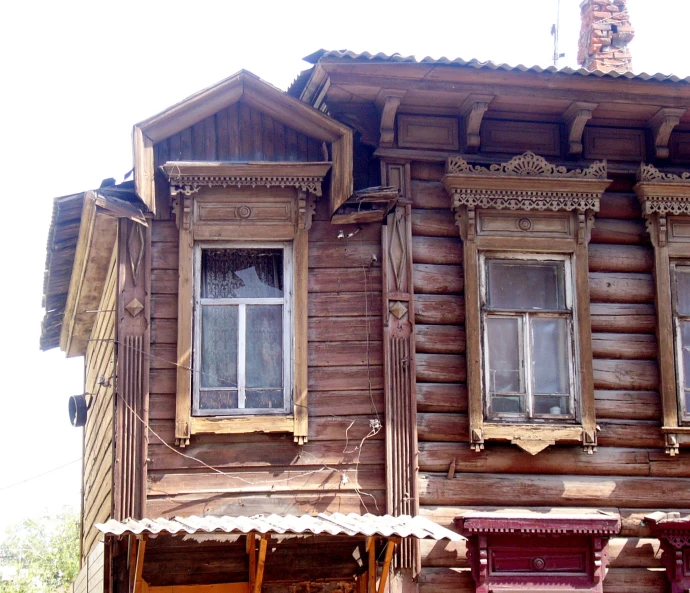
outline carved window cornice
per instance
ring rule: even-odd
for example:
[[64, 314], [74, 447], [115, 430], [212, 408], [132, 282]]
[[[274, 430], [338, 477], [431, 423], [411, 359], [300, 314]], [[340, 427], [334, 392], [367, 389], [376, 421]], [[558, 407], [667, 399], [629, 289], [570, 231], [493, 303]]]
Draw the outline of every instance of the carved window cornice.
[[662, 561], [666, 569], [668, 579], [671, 584], [671, 593], [683, 593], [690, 588], [690, 572], [686, 569], [690, 563], [690, 516], [682, 516], [678, 513], [656, 512], [646, 516], [644, 521], [650, 528], [653, 536], [660, 540], [663, 552]]
[[653, 214], [665, 215], [690, 215], [690, 172], [684, 172], [680, 175], [662, 172], [650, 164], [641, 164], [637, 174], [637, 183], [634, 189], [641, 203], [644, 216], [648, 217]]

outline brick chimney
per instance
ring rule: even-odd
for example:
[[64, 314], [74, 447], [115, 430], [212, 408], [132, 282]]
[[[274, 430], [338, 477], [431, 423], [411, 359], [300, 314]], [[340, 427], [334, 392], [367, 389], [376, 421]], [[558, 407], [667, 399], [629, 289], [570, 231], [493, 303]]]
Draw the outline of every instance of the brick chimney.
[[630, 23], [626, 4], [628, 0], [585, 0], [580, 4], [581, 14], [581, 28], [578, 51], [578, 63], [588, 70], [627, 72], [632, 71], [631, 55], [627, 45], [634, 38], [634, 30]]

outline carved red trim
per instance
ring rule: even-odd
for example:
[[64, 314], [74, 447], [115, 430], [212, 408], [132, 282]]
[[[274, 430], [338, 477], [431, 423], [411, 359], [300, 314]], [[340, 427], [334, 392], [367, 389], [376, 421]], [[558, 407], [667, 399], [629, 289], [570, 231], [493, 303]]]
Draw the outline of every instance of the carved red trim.
[[657, 512], [645, 517], [645, 522], [651, 529], [652, 534], [660, 540], [662, 551], [662, 561], [665, 566], [668, 579], [671, 585], [670, 593], [684, 593], [690, 589], [690, 516], [681, 517], [679, 513], [669, 513]]

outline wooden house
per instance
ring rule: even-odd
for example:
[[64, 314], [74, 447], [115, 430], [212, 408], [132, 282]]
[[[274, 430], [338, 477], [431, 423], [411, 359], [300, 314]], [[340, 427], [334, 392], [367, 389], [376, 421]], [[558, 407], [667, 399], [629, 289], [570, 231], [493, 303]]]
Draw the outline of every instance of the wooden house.
[[673, 592], [690, 588], [690, 279], [690, 81], [672, 77], [501, 66], [486, 63], [319, 51], [286, 94], [244, 71], [134, 126], [135, 181], [57, 199], [50, 234], [42, 346], [85, 357], [85, 396], [70, 403], [74, 423], [84, 426], [82, 571], [73, 590], [156, 593], [417, 590], [421, 593], [537, 591]]

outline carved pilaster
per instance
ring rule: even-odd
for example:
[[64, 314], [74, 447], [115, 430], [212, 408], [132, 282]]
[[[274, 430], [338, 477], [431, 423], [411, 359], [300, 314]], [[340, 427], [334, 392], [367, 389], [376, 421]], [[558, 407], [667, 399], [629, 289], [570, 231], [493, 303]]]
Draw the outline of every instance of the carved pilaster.
[[664, 159], [668, 158], [670, 153], [668, 145], [673, 128], [679, 124], [681, 116], [685, 113], [686, 109], [662, 108], [652, 116], [647, 123], [652, 132], [655, 154], [657, 159]]
[[114, 487], [114, 518], [141, 517], [145, 514], [146, 484], [147, 433], [144, 427], [148, 420], [149, 341], [150, 325], [150, 221], [148, 227], [126, 219], [121, 219], [119, 233], [117, 310], [117, 352], [116, 399], [116, 413]]
[[[419, 505], [417, 491], [417, 443], [414, 322], [414, 299], [412, 286], [411, 251], [411, 205], [399, 205], [388, 215], [387, 224], [382, 227], [384, 350], [386, 421], [387, 509], [387, 513], [394, 515], [417, 515]], [[415, 575], [420, 569], [417, 539], [406, 538], [401, 543], [395, 565], [402, 569], [412, 568]]]
[[568, 129], [568, 153], [572, 155], [580, 155], [583, 151], [582, 138], [586, 123], [590, 120], [593, 114], [593, 110], [597, 107], [596, 103], [574, 102], [568, 108], [563, 115], [563, 119]]

